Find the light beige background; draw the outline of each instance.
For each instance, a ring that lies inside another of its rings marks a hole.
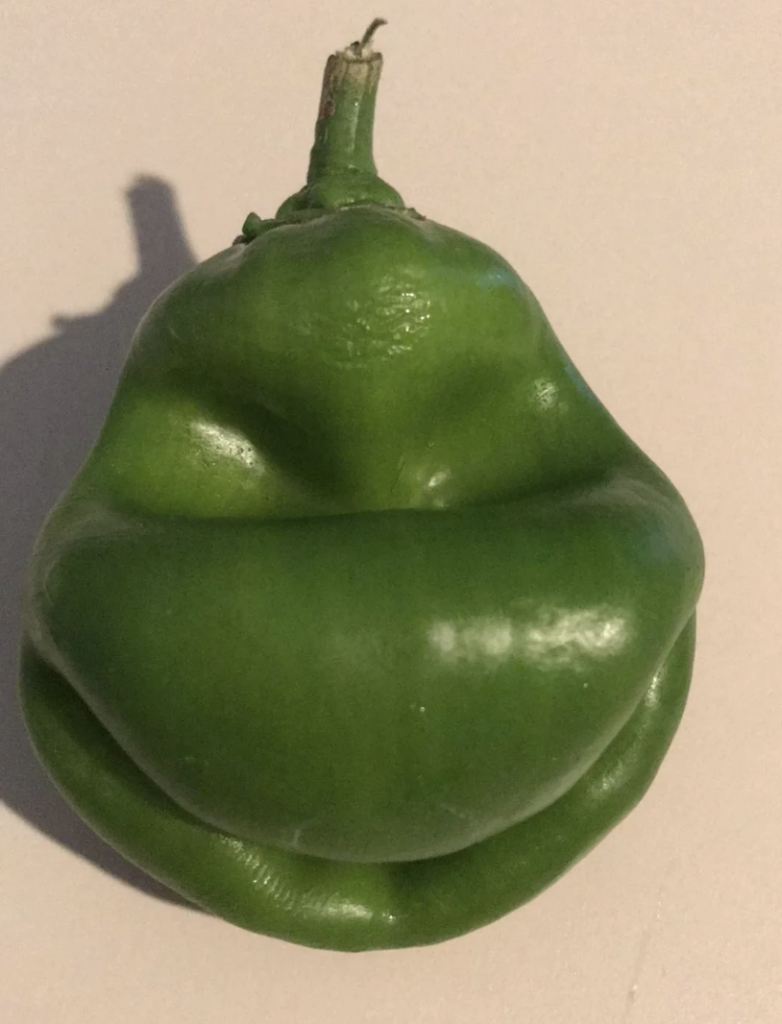
[[[0,591],[0,1019],[15,1024],[216,1024],[223,1021],[305,1024],[500,1024],[778,1024],[782,1019],[782,701],[780,694],[781,331],[782,11],[777,0],[549,0],[545,3],[387,0],[382,9],[352,0],[166,0],[3,0],[0,10],[1,207],[0,455],[2,587]],[[357,36],[376,13],[391,21],[378,37],[386,62],[377,122],[377,163],[410,203],[431,217],[479,237],[505,254],[535,290],[573,358],[618,419],[680,486],[702,529],[709,559],[694,687],[686,718],[665,766],[641,807],[566,878],[529,906],[479,933],[429,949],[353,956],[310,951],[249,934],[168,901],[92,837],[54,794],[31,757],[18,720],[13,696],[18,593],[24,560],[41,517],[95,437],[133,325],[151,298],[194,257],[203,258],[228,244],[251,208],[266,216],[303,181],[324,58]]]

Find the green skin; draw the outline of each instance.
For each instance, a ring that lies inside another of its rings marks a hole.
[[[243,927],[312,946],[353,951],[436,942],[485,924],[533,897],[577,860],[634,806],[651,782],[680,720],[691,675],[695,605],[702,584],[703,554],[696,527],[674,487],[612,420],[573,367],[532,294],[503,259],[486,246],[419,216],[374,173],[371,134],[380,59],[365,41],[329,59],[308,184],[269,221],[250,215],[238,241],[171,286],[142,321],[103,432],[81,473],[47,521],[35,551],[26,606],[20,695],[35,748],[57,785],[94,829],[132,860],[191,900]]]

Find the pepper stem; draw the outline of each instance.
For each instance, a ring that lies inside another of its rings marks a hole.
[[[300,210],[332,209],[359,203],[371,203],[398,208],[405,207],[398,193],[378,177],[373,155],[373,131],[377,89],[382,67],[382,55],[372,49],[372,39],[378,28],[387,23],[381,18],[375,18],[361,39],[329,57],[325,68],[318,117],[305,187],[285,202],[277,213],[278,218]]]
[[[372,43],[372,38],[382,25],[389,25],[385,17],[376,17],[372,24],[361,37],[361,42],[352,44],[353,50],[357,47],[362,50]]]
[[[387,24],[386,19],[378,17],[374,19],[363,35],[361,41],[351,44],[351,49],[360,53],[366,50],[370,45],[373,37],[378,28]]]

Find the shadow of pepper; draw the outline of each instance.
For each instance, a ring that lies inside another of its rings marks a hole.
[[[55,333],[13,359],[0,370],[0,488],[2,515],[0,548],[0,797],[10,808],[52,838],[124,882],[159,898],[184,904],[180,897],[142,873],[91,832],[59,795],[39,765],[27,736],[16,697],[20,599],[31,547],[46,514],[83,463],[103,424],[135,328],[153,299],[176,278],[196,264],[177,211],[174,193],[165,180],[140,176],[126,193],[138,251],[138,272],[133,279],[119,287],[106,306],[95,314],[54,318]]]

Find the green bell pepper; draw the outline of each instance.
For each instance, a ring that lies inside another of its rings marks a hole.
[[[534,297],[505,260],[487,246],[420,216],[376,175],[371,132],[381,57],[371,47],[374,22],[362,41],[329,58],[307,184],[269,220],[250,214],[236,242],[180,279],[155,302],[139,326],[102,434],[79,475],[48,518],[34,551],[24,612],[20,694],[32,742],[53,780],[89,824],[127,857],[189,899],[239,926],[311,946],[353,951],[437,942],[485,924],[533,897],[574,863],[633,807],[650,784],[679,723],[692,671],[695,605],[702,585],[703,555],[697,529],[675,488],[618,426],[577,373]]]

